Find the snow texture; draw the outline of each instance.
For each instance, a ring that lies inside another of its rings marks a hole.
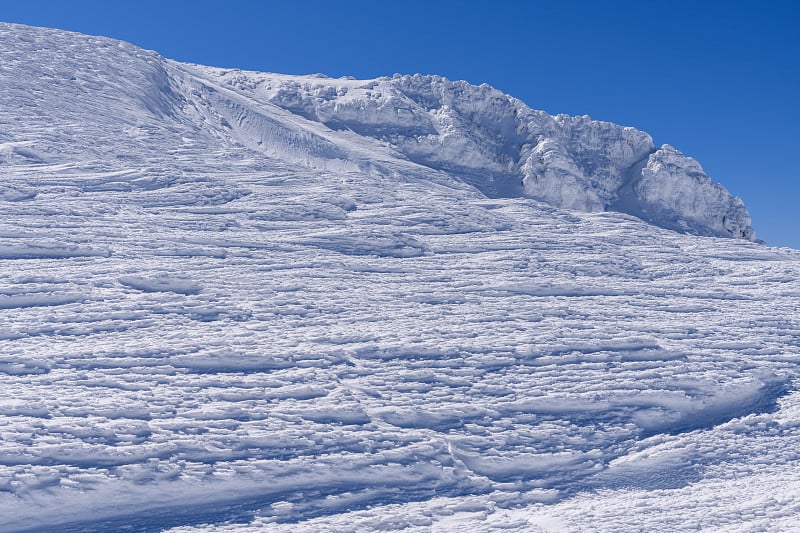
[[[800,252],[757,244],[744,205],[706,177],[698,163],[669,146],[656,148],[645,133],[581,117],[549,116],[491,88],[426,76],[399,76],[368,81],[264,74],[181,64],[115,40],[0,23],[0,487],[0,531],[19,531],[476,531],[789,530],[800,520],[800,310]]]

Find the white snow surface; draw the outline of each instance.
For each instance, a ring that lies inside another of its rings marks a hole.
[[[0,531],[612,531],[784,531],[800,522],[800,252],[757,245],[744,205],[671,146],[656,148],[647,134],[585,117],[549,116],[491,88],[429,76],[398,76],[370,81],[256,73],[181,64],[116,40],[0,23]]]

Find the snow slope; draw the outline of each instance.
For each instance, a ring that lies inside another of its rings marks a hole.
[[[0,477],[0,531],[131,531],[406,530],[782,530],[800,517],[800,396],[796,391],[800,358],[800,252],[756,245],[745,207],[671,146],[655,148],[647,134],[582,117],[548,116],[490,88],[419,75],[366,81],[251,73],[175,63],[123,42],[0,23]]]
[[[633,214],[659,225],[708,235],[729,236],[751,240],[755,238],[745,206],[707,176],[697,162],[667,145],[657,149],[647,133],[583,117],[555,116],[528,108],[525,104],[486,85],[478,87],[433,76],[398,76],[366,81],[299,77],[194,67],[194,72],[219,86],[231,89],[255,102],[273,104],[335,130],[343,130],[390,145],[400,155],[429,168],[443,170],[472,184],[490,197],[533,197],[558,207],[587,211],[616,210]]]

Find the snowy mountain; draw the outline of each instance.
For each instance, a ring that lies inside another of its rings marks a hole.
[[[755,239],[748,214],[741,201],[710,180],[698,163],[668,145],[656,149],[647,133],[583,117],[555,116],[528,108],[525,104],[486,85],[478,87],[431,76],[398,76],[370,81],[315,79],[205,69],[205,78],[259,103],[270,103],[335,130],[346,130],[387,144],[401,156],[429,168],[441,170],[468,182],[490,197],[532,197],[558,207],[586,211],[615,210],[630,213],[663,226],[695,231],[703,234]]]
[[[745,205],[705,174],[699,164],[668,145],[656,149],[647,133],[583,117],[550,116],[492,88],[421,75],[365,80],[349,80],[264,74],[177,64],[123,43],[62,33],[6,29],[16,60],[5,67],[11,79],[2,105],[19,108],[25,124],[9,124],[4,135],[27,139],[44,120],[63,131],[57,138],[37,139],[34,150],[63,157],[65,151],[76,157],[151,157],[153,148],[182,148],[181,136],[202,137],[206,143],[241,146],[281,159],[335,169],[342,164],[392,174],[413,167],[416,174],[437,171],[470,184],[489,197],[531,197],[557,207],[591,212],[611,210],[629,213],[662,226],[705,235],[727,236],[755,240]],[[145,153],[119,154],[120,143],[144,147]],[[4,152],[18,153],[18,144],[4,145]]]
[[[668,145],[657,148],[646,133],[582,117],[550,116],[494,89],[426,75],[361,80],[255,73],[176,63],[126,43],[53,30],[0,23],[0,517],[0,531],[176,531],[509,530],[788,530],[800,517],[800,395],[795,391],[800,373],[800,252],[757,245],[744,204],[706,176],[699,164]]]

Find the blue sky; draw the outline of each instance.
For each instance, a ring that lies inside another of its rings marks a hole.
[[[83,0],[60,1],[28,0],[0,4],[0,20],[66,29],[127,40],[177,60],[266,71],[364,77],[418,72],[489,84],[524,100],[532,107],[554,113],[587,114],[594,118],[634,126],[649,132],[657,144],[668,143],[700,161],[708,173],[745,201],[759,236],[771,244],[800,247],[800,167],[794,161],[800,138],[800,2],[780,1],[555,1],[494,0],[490,2],[418,1],[391,2],[369,1],[155,1],[118,2]]]

